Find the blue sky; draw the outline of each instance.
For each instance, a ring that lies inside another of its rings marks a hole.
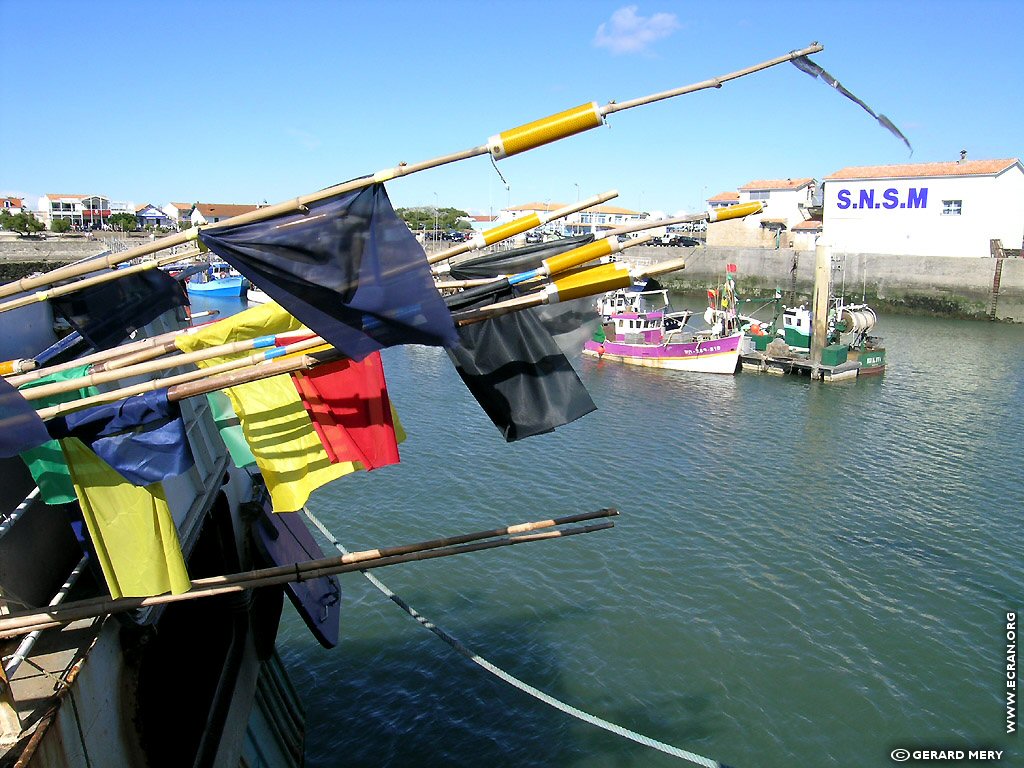
[[[700,210],[706,197],[754,179],[823,176],[845,166],[954,160],[964,148],[972,159],[1024,156],[1024,77],[1018,36],[1024,27],[1024,2],[1017,0],[882,2],[603,2],[268,2],[83,3],[0,0],[0,47],[6,71],[0,98],[0,192],[34,198],[45,193],[105,194],[116,200],[245,203],[282,200],[403,162],[419,161],[480,145],[492,134],[589,101],[622,101],[727,73],[818,41],[826,45],[815,61],[904,131],[915,149],[913,155],[858,107],[788,63],[708,91],[612,115],[602,128],[500,162],[501,180],[486,155],[388,183],[395,207],[438,204],[480,213],[530,201],[567,202],[616,187],[620,206],[671,213]]]

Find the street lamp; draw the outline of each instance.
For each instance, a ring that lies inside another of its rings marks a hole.
[[[434,227],[433,238],[436,242],[438,239],[438,194],[434,191],[435,203],[435,213],[434,220],[435,218]]]

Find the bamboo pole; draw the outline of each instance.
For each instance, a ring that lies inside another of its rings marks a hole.
[[[382,558],[408,554],[505,536],[510,536],[604,518],[615,517],[620,514],[616,508],[603,508],[599,510],[556,518],[509,525],[501,528],[462,534],[407,544],[377,548],[342,554],[342,558],[328,558],[343,564],[367,562]],[[296,572],[294,565],[269,567],[259,570],[193,580],[191,588],[228,585],[242,583],[255,577],[277,576]],[[112,600],[107,594],[78,601],[74,604],[81,608],[102,605]],[[275,514],[300,514],[296,513],[273,513]]]
[[[652,238],[644,238],[625,244],[619,244],[615,238],[619,235],[682,223],[691,223],[701,221],[718,222],[742,217],[762,212],[764,207],[762,202],[752,202],[722,208],[711,211],[666,219],[645,221],[608,230],[597,235],[595,242],[606,242],[611,244],[612,252],[617,252],[622,248],[645,244]],[[515,275],[466,280],[448,281],[435,281],[439,290],[497,285],[506,279],[512,284],[538,275],[537,270]],[[595,245],[592,243],[562,254],[555,258],[563,259],[571,254]],[[567,264],[557,271],[563,271],[579,264]],[[554,270],[547,274],[555,274]]]
[[[313,337],[283,347],[279,347],[234,360],[173,376],[149,380],[145,382],[44,408],[37,411],[41,419],[46,420],[91,406],[112,402],[139,394],[194,381],[258,364],[266,361],[323,346],[325,342],[321,337]],[[32,390],[25,390],[21,393],[26,396]]]
[[[276,348],[281,341],[294,344],[299,341],[316,340],[313,346],[325,344],[322,338],[306,330],[283,333],[276,336],[264,336],[233,342],[170,357],[96,372],[81,377],[25,389],[22,393],[26,400],[36,400],[58,394],[103,384],[121,379],[153,373],[214,358],[266,347]],[[170,347],[169,351],[177,349],[173,341],[168,341],[159,347],[144,352],[156,352],[162,354],[165,347]],[[210,366],[206,371],[214,370],[215,366]]]
[[[564,206],[553,211],[540,214],[536,213],[513,220],[507,223],[475,235],[472,240],[428,257],[427,262],[432,265],[473,250],[478,250],[489,245],[502,241],[571,214],[605,202],[618,196],[618,190],[610,190],[570,205]],[[443,265],[434,272],[444,273],[450,265]]]
[[[602,108],[593,103],[535,121],[490,137],[488,143],[418,163],[403,164],[309,194],[205,226],[209,229],[245,224],[302,211],[310,204],[335,197],[370,185],[488,153],[496,160],[526,151],[601,125],[609,114],[708,88],[721,86],[724,82],[823,50],[823,46],[815,43],[808,47],[728,74],[676,89],[622,102],[612,102]],[[25,278],[0,286],[0,298],[80,276],[173,246],[184,244],[199,237],[199,228],[195,228],[98,260],[62,267],[35,278]],[[103,261],[94,267],[93,261]]]
[[[148,597],[126,597],[80,606],[76,603],[67,603],[53,608],[11,614],[0,620],[0,638],[6,638],[53,627],[70,622],[147,607],[236,593],[251,589],[412,562],[435,559],[473,552],[594,532],[614,527],[614,522],[608,521],[603,523],[513,536],[347,563],[343,562],[343,557],[324,558],[288,567],[271,568],[275,575],[263,575],[261,571],[252,571],[244,582],[223,584],[224,577],[202,580],[211,583],[193,587],[189,592]]]
[[[171,331],[101,351],[59,364],[36,369],[21,375],[5,377],[7,381],[16,387],[28,382],[33,381],[56,372],[60,372],[84,365],[97,363],[121,357],[139,350],[161,347],[169,340],[181,334],[189,334],[197,332],[203,325],[199,325]],[[190,319],[194,320],[201,317],[218,315],[220,311],[215,309],[193,314]]]
[[[193,249],[183,254],[170,255],[147,261],[81,280],[0,303],[0,313],[16,309],[76,292],[85,288],[113,281],[129,275],[136,274],[154,269],[184,259],[195,257],[201,253],[199,249]]]
[[[675,97],[710,88],[721,88],[724,83],[789,61],[822,51],[825,47],[815,41],[807,47],[743,69],[684,87],[664,91],[653,95],[616,103],[612,102],[602,109],[605,115]]]

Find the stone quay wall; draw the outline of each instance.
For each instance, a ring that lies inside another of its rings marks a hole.
[[[976,318],[988,318],[997,259],[989,257],[934,257],[847,253],[837,252],[832,255],[838,268],[834,273],[834,289],[838,294],[845,287],[845,296],[857,301],[864,295],[868,304],[879,310]],[[657,279],[667,286],[681,291],[703,291],[722,281],[727,264],[737,264],[737,285],[741,296],[767,296],[780,288],[787,303],[794,288],[799,301],[809,301],[813,290],[815,253],[807,250],[715,247],[672,248],[640,246],[626,250],[625,258],[640,267],[675,258],[686,257],[686,269]],[[1003,258],[996,319],[1024,323],[1024,258]]]

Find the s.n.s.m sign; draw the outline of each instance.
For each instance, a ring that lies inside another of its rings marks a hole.
[[[920,188],[910,187],[905,192],[894,188],[888,188],[883,191],[872,189],[858,189],[840,188],[837,192],[837,206],[838,210],[861,209],[926,209],[928,199],[928,188]]]

